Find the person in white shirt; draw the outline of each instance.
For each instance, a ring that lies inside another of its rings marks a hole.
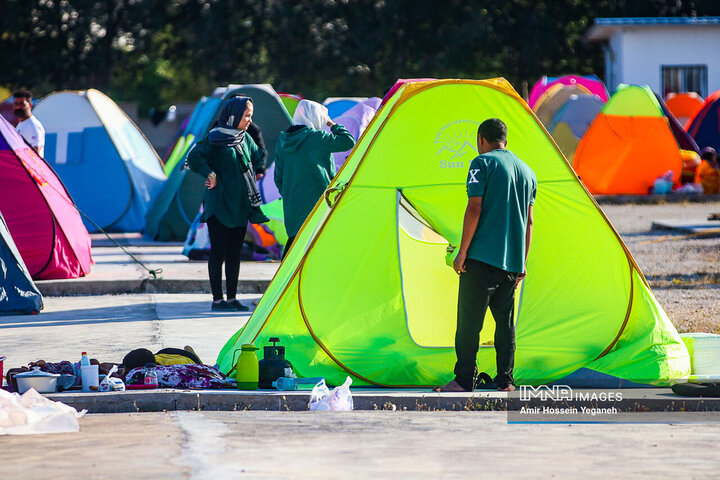
[[[14,115],[18,118],[19,122],[16,129],[23,137],[36,151],[44,159],[45,133],[44,128],[38,119],[31,114],[32,104],[32,93],[28,90],[21,90],[14,93]]]

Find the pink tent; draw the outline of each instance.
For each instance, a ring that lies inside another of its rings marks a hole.
[[[394,85],[390,89],[383,98],[380,106],[384,105],[393,95],[400,87],[406,83],[415,82],[432,81],[437,79],[434,78],[418,78],[414,79],[398,79]]]
[[[593,75],[589,76],[569,75],[558,77],[551,77],[543,76],[533,87],[529,95],[528,104],[531,109],[535,110],[535,105],[544,92],[554,85],[580,85],[586,88],[593,94],[597,95],[603,102],[607,102],[609,96],[606,88],[603,82],[597,77]]]
[[[92,264],[90,237],[72,201],[63,184],[51,169],[4,118],[0,118],[0,203],[0,209],[18,249],[33,279],[55,279],[80,277],[89,273]]]
[[[357,141],[371,121],[380,105],[381,99],[377,97],[372,97],[356,105],[341,115],[333,119],[334,122],[343,125],[353,136]],[[338,172],[351,152],[351,151],[333,153],[337,170]]]

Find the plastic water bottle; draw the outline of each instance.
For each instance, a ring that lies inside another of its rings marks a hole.
[[[309,385],[314,386],[323,379],[322,377],[304,378],[297,378],[281,377],[276,380],[272,382],[272,386],[278,390],[283,391],[289,391],[298,390],[301,385]]]
[[[144,383],[146,386],[155,388],[158,387],[158,377],[155,363],[147,363],[144,367],[145,372]]]
[[[90,366],[90,362],[86,352],[82,352],[81,355],[82,355],[80,363],[81,367],[84,366]]]

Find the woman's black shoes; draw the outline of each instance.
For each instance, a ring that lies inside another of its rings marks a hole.
[[[211,307],[211,311],[216,312],[227,312],[234,311],[236,310],[232,307],[230,305],[227,301],[223,300],[219,302],[213,302]]]
[[[223,300],[219,302],[213,302],[211,307],[211,311],[218,312],[246,312],[250,310],[250,308],[242,304],[236,299],[229,301]]]
[[[234,311],[241,311],[245,312],[251,310],[246,306],[242,304],[236,299],[227,302],[228,306]]]

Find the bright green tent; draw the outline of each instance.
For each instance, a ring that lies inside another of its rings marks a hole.
[[[340,384],[349,373],[358,384],[388,386],[426,386],[442,384],[451,379],[455,360],[454,343],[458,277],[445,263],[446,245],[459,243],[466,202],[465,182],[470,161],[476,156],[475,141],[478,123],[489,117],[501,117],[509,127],[509,147],[533,168],[538,178],[534,238],[528,262],[528,276],[518,296],[516,378],[519,383],[540,384],[563,378],[581,369],[641,383],[665,384],[690,374],[689,354],[621,239],[525,103],[503,78],[489,81],[449,80],[407,84],[383,106],[302,228],[289,253],[246,326],[228,341],[217,359],[223,373],[231,370],[233,354],[243,343],[267,344],[269,337],[279,336],[299,376],[324,376],[330,384]],[[478,368],[491,374],[495,373],[495,352],[491,344],[494,322],[489,320],[481,334]]]
[[[296,109],[299,103],[303,98],[302,96],[294,94],[280,93],[280,97],[283,104],[291,117],[293,116]]]

